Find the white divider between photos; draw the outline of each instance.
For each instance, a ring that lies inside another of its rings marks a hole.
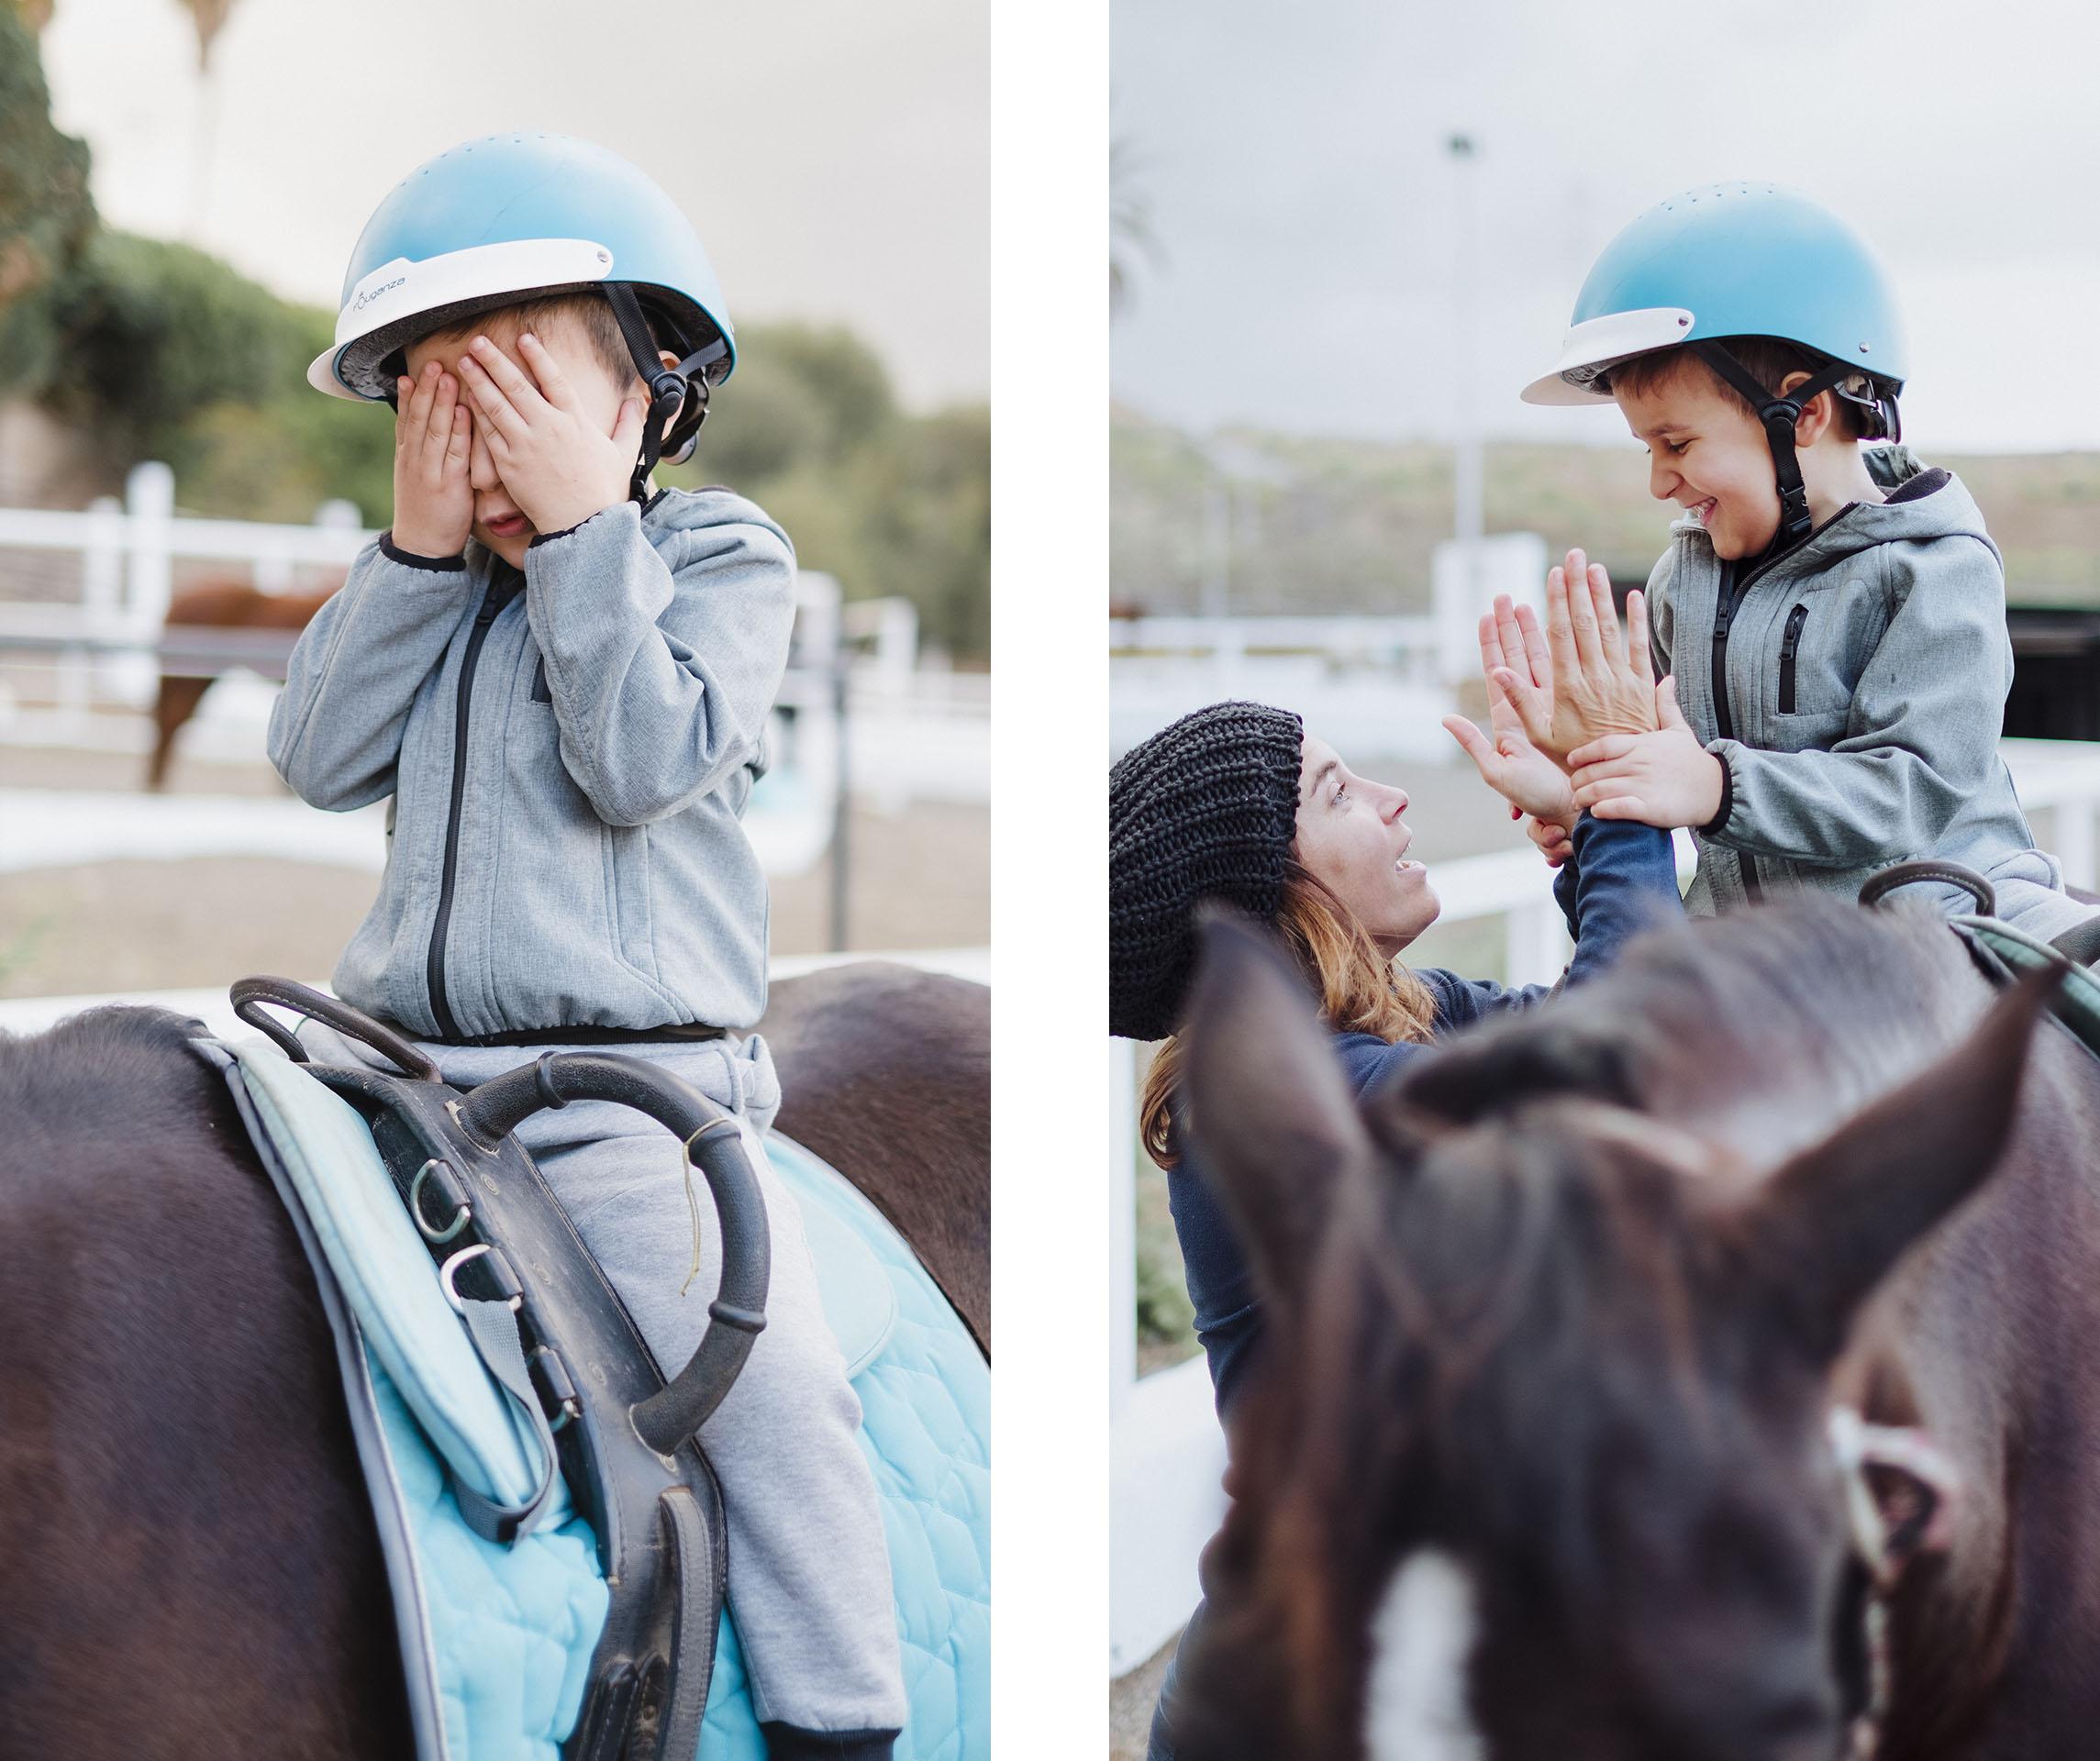
[[[1111,1318],[1110,1674],[1118,1676],[1145,1661],[1181,1627],[1197,1600],[1196,1557],[1223,1516],[1224,1444],[1214,1413],[1206,1367],[1200,1357],[1140,1379],[1136,1372],[1135,1206],[1139,1151],[1136,1124],[1136,1046],[1116,1039],[1109,1047]],[[1437,863],[1432,875],[1444,923],[1497,915],[1504,917],[1506,982],[1550,982],[1563,967],[1571,947],[1539,858],[1522,850]],[[2100,744],[2006,739],[2000,746],[2026,809],[2049,815],[2039,840],[2058,856],[2069,885],[2100,891]],[[1689,878],[1693,860],[1689,838],[1677,835],[1680,878]]]

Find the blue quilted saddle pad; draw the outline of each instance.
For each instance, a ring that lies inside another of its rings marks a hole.
[[[458,1513],[446,1468],[498,1495],[528,1484],[528,1451],[449,1309],[362,1122],[346,1103],[263,1041],[230,1044],[248,1098],[357,1321],[361,1349],[350,1397],[376,1414],[385,1458],[372,1492],[412,1539],[406,1558],[390,1557],[408,1664],[436,1715],[425,1761],[554,1761],[577,1716],[607,1600],[587,1526],[562,1495],[546,1521],[507,1548],[475,1536]],[[989,1368],[968,1332],[898,1232],[840,1174],[802,1146],[776,1135],[761,1141],[769,1161],[800,1204],[826,1309],[864,1412],[859,1441],[874,1476],[892,1569],[908,1713],[898,1761],[965,1761],[990,1755]],[[732,1615],[726,1609],[700,1747],[706,1761],[766,1761]]]
[[[842,1176],[802,1146],[774,1133],[763,1140],[771,1164],[802,1205],[821,1280],[828,1270],[824,1237],[833,1224],[855,1235],[884,1273],[897,1306],[887,1337],[852,1381],[864,1412],[860,1440],[879,1491],[894,1586],[909,1720],[894,1751],[899,1761],[971,1761],[990,1756],[990,1368],[965,1327],[897,1231]],[[701,1744],[706,1761],[764,1761],[766,1750],[754,1716],[733,1623],[726,1612]],[[850,1341],[841,1339],[850,1364],[856,1355]]]

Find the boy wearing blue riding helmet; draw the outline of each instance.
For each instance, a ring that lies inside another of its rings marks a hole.
[[[1612,399],[1649,451],[1650,493],[1684,509],[1644,595],[1663,680],[1651,719],[1566,753],[1580,804],[1598,815],[1694,829],[1701,855],[1686,907],[1706,913],[1792,886],[1853,895],[1874,870],[1906,858],[1941,857],[1983,871],[1994,886],[1999,915],[2052,939],[2093,915],[2063,892],[2056,861],[2037,849],[1997,748],[2012,670],[2001,559],[1972,499],[1949,471],[1928,468],[1897,441],[1908,356],[1887,276],[1863,238],[1814,202],[1767,183],[1724,183],[1674,196],[1636,219],[1607,246],[1584,283],[1558,363],[1522,393],[1528,402],[1571,405]],[[1583,614],[1609,581],[1572,551],[1561,587]],[[1545,699],[1510,673],[1528,722],[1546,732]],[[1971,909],[1966,892],[1931,882],[1949,909]]]
[[[300,638],[269,728],[272,761],[305,800],[339,811],[391,797],[389,853],[378,900],[333,975],[339,995],[418,1039],[448,1081],[471,1086],[543,1048],[607,1044],[662,1064],[762,1132],[779,1108],[778,1079],[756,1023],[765,1004],[768,896],[740,815],[764,764],[761,733],[784,669],[794,604],[790,542],[760,508],[725,490],[655,490],[653,465],[685,458],[736,350],[718,286],[689,222],[648,177],[602,148],[540,133],[464,143],[411,172],[380,205],[352,254],[334,342],[308,375],[327,393],[395,406],[394,517]],[[889,1567],[872,1476],[856,1441],[861,1411],[822,1311],[795,1202],[756,1155],[773,1242],[767,1324],[732,1390],[699,1434],[724,1489],[733,1611],[772,1755],[888,1756],[906,1713]],[[602,1110],[571,1109],[539,1120],[530,1149],[662,1364],[684,1363],[706,1326],[720,1246],[710,1230],[691,1279],[683,1157],[657,1134],[617,1135]],[[335,1062],[372,1055],[315,1025]]]

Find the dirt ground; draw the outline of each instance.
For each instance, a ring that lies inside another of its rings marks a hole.
[[[1152,1713],[1163,1676],[1181,1638],[1177,1632],[1149,1661],[1110,1683],[1110,1761],[1142,1761],[1146,1753]]]
[[[240,857],[169,861],[117,861],[0,874],[0,998],[217,985],[253,971],[324,980],[375,896],[376,875],[309,864]],[[849,947],[864,949],[980,946],[989,943],[989,813],[987,808],[922,803],[894,817],[856,810],[850,825]],[[139,760],[128,755],[0,748],[0,787],[110,791],[115,813],[136,786]],[[776,955],[819,951],[829,947],[829,868],[821,860],[811,872],[773,881],[772,946]],[[273,775],[258,768],[183,761],[172,792],[253,795],[283,792]]]

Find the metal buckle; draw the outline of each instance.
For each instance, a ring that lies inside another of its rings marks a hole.
[[[426,1160],[414,1178],[408,1194],[408,1206],[418,1231],[432,1245],[443,1245],[454,1239],[472,1219],[472,1208],[459,1190],[454,1174],[449,1164],[438,1157]],[[439,1170],[439,1184],[444,1195],[454,1202],[456,1209],[452,1221],[441,1233],[434,1230],[428,1222],[420,1204],[420,1192],[425,1182],[434,1170]]]
[[[470,1260],[490,1256],[492,1272],[496,1276],[499,1290],[507,1285],[509,1293],[504,1298],[505,1305],[514,1313],[520,1312],[523,1305],[522,1291],[506,1259],[488,1243],[478,1243],[459,1250],[444,1261],[440,1269],[441,1285],[447,1301],[455,1311],[463,1313],[463,1301],[457,1290],[455,1281],[459,1269]]]
[[[558,1432],[580,1415],[581,1404],[573,1385],[560,1357],[550,1346],[536,1346],[528,1358],[528,1366],[533,1385],[550,1418],[550,1432]]]

